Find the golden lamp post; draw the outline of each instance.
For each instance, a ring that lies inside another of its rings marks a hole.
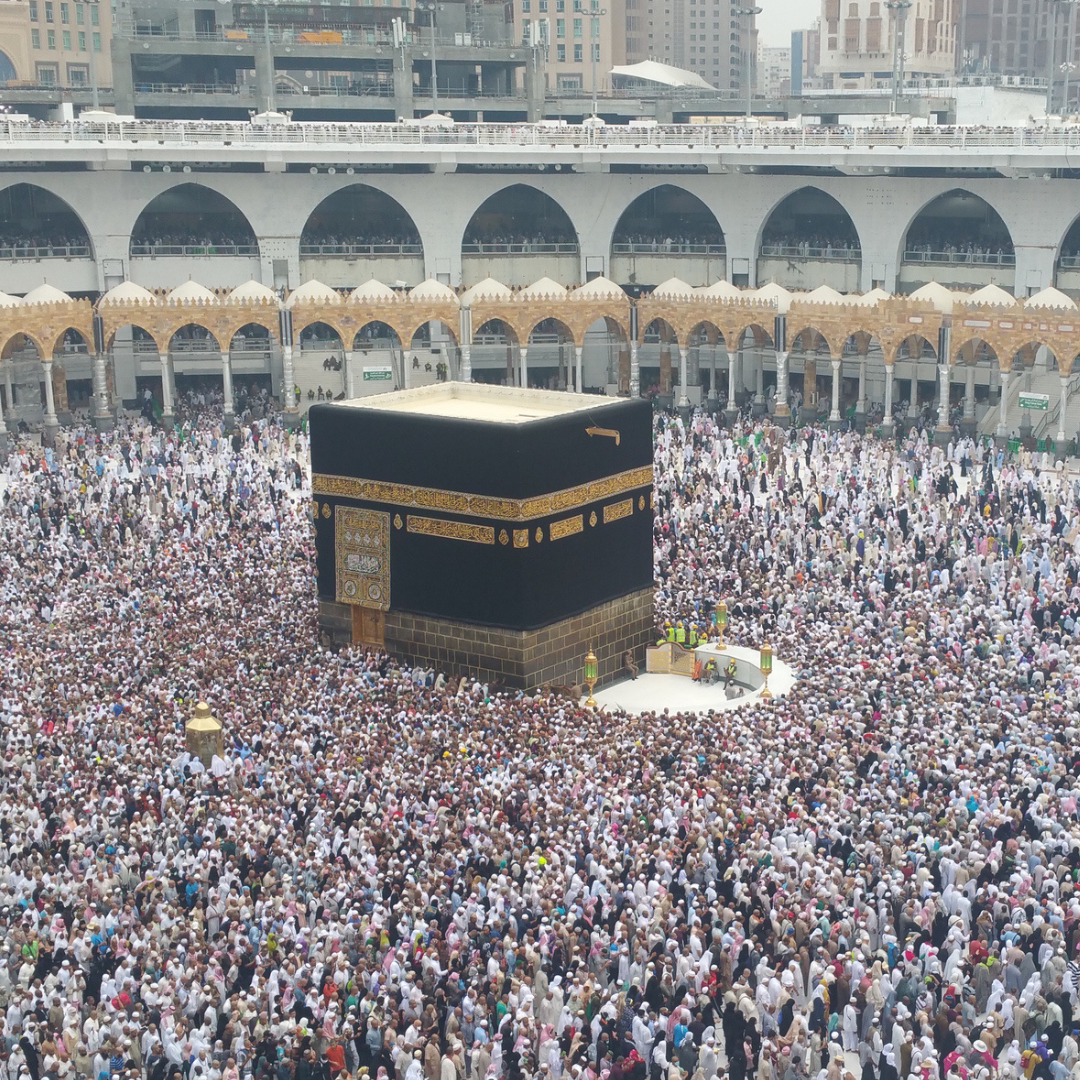
[[[767,642],[760,647],[759,666],[761,672],[764,677],[764,684],[761,693],[761,698],[768,699],[773,696],[768,687],[768,681],[773,665],[773,652],[772,648]]]
[[[724,633],[728,620],[727,608],[726,601],[721,600],[717,606],[715,613],[715,620],[718,633],[717,650],[726,650],[726,645],[724,638]]]
[[[205,768],[210,769],[213,754],[224,757],[223,730],[221,722],[211,715],[210,707],[204,702],[198,702],[192,717],[185,723],[186,749],[199,758]]]
[[[585,702],[586,707],[595,708],[597,703],[593,695],[593,689],[598,677],[598,660],[590,646],[590,648],[584,660],[584,680],[588,688],[588,696]]]

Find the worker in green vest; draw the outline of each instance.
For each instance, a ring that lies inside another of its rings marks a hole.
[[[730,658],[727,666],[726,673],[728,677],[733,680],[737,674],[737,666],[734,658]]]
[[[690,649],[695,648],[698,642],[698,635],[696,625],[697,624],[691,623],[688,630],[688,645]]]
[[[686,632],[682,622],[680,620],[677,624],[675,631],[675,642],[680,645],[685,647],[686,641]]]
[[[676,640],[675,635],[676,634],[675,627],[669,622],[667,622],[665,631],[666,641],[673,642]]]

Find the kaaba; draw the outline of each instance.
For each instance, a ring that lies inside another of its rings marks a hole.
[[[652,634],[652,459],[651,406],[645,401],[477,384],[447,383],[315,406],[309,410],[320,632],[332,643],[365,642],[451,674],[471,674],[523,689],[580,682],[583,657],[591,646],[598,659],[600,685],[620,670],[626,649],[640,662]]]

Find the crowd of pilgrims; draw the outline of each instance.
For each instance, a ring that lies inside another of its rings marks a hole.
[[[707,620],[719,598],[729,603],[728,639],[753,647],[766,638],[799,678],[789,696],[716,713],[602,714],[540,692],[503,692],[467,671],[416,672],[381,651],[324,648],[317,634],[307,437],[267,416],[226,432],[212,403],[181,397],[174,431],[127,418],[110,434],[70,428],[47,450],[24,436],[0,473],[0,620],[0,925],[0,1080],[783,1080],[1061,1080],[1080,1076],[1076,1028],[1080,941],[1077,615],[1078,478],[968,442],[935,449],[919,434],[893,442],[812,428],[784,433],[756,422],[721,430],[708,416],[656,415],[656,620]],[[183,725],[201,698],[224,723],[225,749],[206,767],[185,749]]]

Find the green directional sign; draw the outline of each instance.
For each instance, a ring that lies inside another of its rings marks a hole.
[[[391,365],[381,365],[377,366],[365,366],[363,369],[363,381],[387,381],[392,380],[393,374]]]
[[[1049,404],[1049,395],[1044,394],[1020,392],[1019,397],[1019,408],[1040,411],[1047,411]]]

